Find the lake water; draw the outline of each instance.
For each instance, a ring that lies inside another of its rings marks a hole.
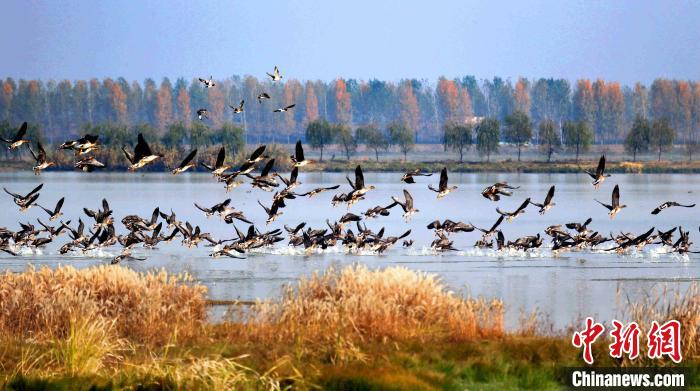
[[[504,222],[501,227],[508,241],[524,235],[534,235],[548,226],[593,218],[591,228],[604,234],[624,232],[639,234],[653,226],[665,230],[680,225],[691,232],[691,240],[697,236],[699,209],[671,208],[656,216],[649,214],[653,208],[667,200],[693,204],[700,193],[700,175],[612,175],[597,192],[585,174],[450,174],[450,182],[460,188],[440,201],[427,188],[427,183],[437,184],[438,175],[417,178],[417,184],[409,185],[400,182],[401,173],[365,173],[365,181],[378,187],[350,210],[358,214],[376,205],[387,205],[392,195],[401,196],[402,189],[409,189],[419,211],[408,224],[403,221],[399,208],[393,209],[390,216],[367,220],[366,225],[375,231],[385,226],[387,235],[399,235],[410,227],[415,245],[407,250],[397,246],[381,255],[345,255],[340,248],[309,256],[280,242],[276,247],[247,254],[244,260],[208,257],[212,249],[202,246],[191,249],[181,246],[178,241],[151,250],[136,248],[134,254],[148,256],[146,262],[128,262],[122,264],[140,270],[163,268],[173,272],[188,271],[209,288],[210,298],[224,300],[249,300],[277,296],[282,285],[332,265],[362,263],[374,268],[396,265],[438,274],[455,290],[475,296],[500,297],[507,305],[507,325],[515,326],[521,311],[541,310],[548,314],[556,327],[563,327],[586,315],[607,321],[618,314],[619,290],[633,297],[660,285],[683,289],[700,275],[700,255],[667,254],[657,246],[650,246],[642,252],[626,255],[596,251],[567,252],[554,256],[547,247],[526,253],[474,249],[472,245],[479,237],[480,232],[452,234],[458,252],[435,254],[428,248],[434,234],[425,227],[431,220],[448,218],[468,222],[481,227],[490,227],[497,218],[496,206],[507,211],[514,210],[528,196],[541,203],[551,184],[556,185],[555,207],[542,217],[533,206],[512,223]],[[82,214],[82,207],[97,209],[103,197],[107,198],[115,213],[118,233],[125,233],[120,218],[129,214],[150,215],[156,205],[164,211],[174,210],[180,220],[190,221],[218,239],[235,237],[234,228],[217,217],[207,218],[193,206],[193,201],[207,207],[230,197],[234,206],[264,230],[266,215],[257,202],[271,204],[271,194],[243,185],[229,193],[207,173],[189,173],[175,177],[169,174],[46,172],[37,178],[30,172],[0,174],[0,184],[17,193],[26,193],[39,183],[45,183],[38,203],[51,208],[60,197],[66,196],[63,219],[91,221]],[[330,201],[334,193],[349,190],[344,174],[328,173],[300,174],[299,193],[315,187],[341,184],[341,189],[323,193],[311,199],[303,198],[289,201],[283,215],[268,227],[275,228],[307,221],[307,227],[324,228],[326,219],[337,220],[348,210],[345,206],[332,207]],[[62,236],[37,254],[25,253],[16,258],[0,252],[0,269],[22,271],[30,264],[54,266],[64,264],[85,267],[108,262],[120,250],[115,247],[97,254],[61,256],[57,250],[68,238]],[[2,193],[0,200],[0,225],[16,231],[19,222],[46,220],[46,213],[37,207],[21,214],[8,194]],[[497,204],[480,196],[482,188],[497,181],[506,181],[521,188]],[[629,206],[612,221],[607,215],[607,210],[595,202],[594,197],[609,204],[611,191],[616,183],[621,187],[621,202]],[[248,227],[242,223],[236,223],[242,230]]]

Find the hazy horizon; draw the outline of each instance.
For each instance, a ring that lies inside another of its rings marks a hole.
[[[700,14],[700,2],[653,3],[648,1],[580,2],[565,4],[544,1],[533,4],[512,1],[492,3],[446,1],[434,6],[416,2],[374,2],[363,0],[352,4],[267,2],[263,3],[208,1],[193,7],[185,2],[154,1],[141,4],[92,3],[79,1],[36,3],[12,0],[5,4],[3,22],[0,26],[0,48],[11,56],[0,64],[0,77],[50,80],[122,77],[131,80],[208,76],[223,79],[235,75],[251,75],[262,78],[278,64],[287,80],[331,80],[337,77],[397,81],[406,77],[434,81],[441,76],[451,78],[467,75],[483,78],[562,78],[572,81],[581,78],[614,80],[630,85],[638,81],[648,84],[657,77],[700,80],[700,54],[697,50],[700,33],[695,21]]]

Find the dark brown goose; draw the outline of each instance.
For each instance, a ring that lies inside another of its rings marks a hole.
[[[158,159],[163,158],[164,155],[159,153],[153,153],[146,141],[141,133],[139,133],[137,139],[137,143],[134,149],[134,153],[132,156],[123,145],[122,150],[125,156],[130,163],[128,170],[131,171],[135,171],[147,165],[154,163]]]
[[[311,163],[313,162],[310,160],[305,159],[304,154],[304,152],[302,144],[300,140],[299,139],[296,143],[295,148],[295,154],[291,156],[291,160],[293,161],[294,165],[294,167],[302,167]]]
[[[606,161],[604,155],[602,155],[599,160],[599,162],[595,174],[588,171],[584,171],[595,181],[591,182],[595,189],[598,189],[602,183],[606,178],[610,177],[610,175],[605,173],[605,167]]]
[[[445,167],[441,170],[438,190],[431,186],[433,185],[428,185],[429,189],[437,193],[437,198],[440,199],[446,196],[452,191],[457,189],[457,186],[448,186],[448,181],[447,168]]]
[[[543,215],[550,209],[554,206],[556,205],[552,200],[554,195],[555,189],[555,185],[551,186],[547,194],[543,203],[541,204],[533,202],[531,202],[531,204],[540,208],[539,212],[542,216]]]
[[[39,141],[37,144],[37,151],[36,155],[29,145],[30,152],[36,163],[33,169],[35,175],[40,175],[41,171],[42,171],[56,164],[47,160],[47,155],[41,143]]]
[[[205,163],[199,163],[204,167],[210,171],[211,171],[213,175],[217,177],[222,175],[225,171],[232,167],[224,164],[226,152],[225,154],[225,148],[223,145],[219,150],[217,157],[213,166],[211,166]]]
[[[171,171],[172,175],[177,175],[186,171],[191,168],[193,168],[196,166],[196,162],[193,161],[197,153],[197,149],[195,149],[189,153],[178,166]]]
[[[13,150],[17,149],[22,145],[26,143],[30,143],[30,140],[24,138],[26,134],[28,125],[27,126],[27,122],[23,122],[19,129],[13,137],[9,139],[0,138],[2,141],[8,144],[8,149]]]
[[[626,205],[620,203],[619,185],[615,185],[612,193],[611,200],[611,204],[609,205],[601,202],[597,200],[596,201],[608,209],[610,218],[613,219],[617,213],[619,213],[622,209],[626,207]]]
[[[527,198],[515,211],[511,212],[505,212],[501,210],[497,206],[496,210],[499,214],[506,217],[509,223],[520,215],[525,213],[525,210],[530,203],[530,198]]]
[[[691,208],[696,206],[696,204],[693,204],[685,205],[672,201],[667,201],[655,208],[651,213],[651,214],[656,215],[660,213],[662,211],[668,208],[676,206],[677,207]]]
[[[64,202],[64,198],[62,197],[56,204],[53,210],[48,209],[40,205],[37,205],[46,212],[49,216],[49,221],[54,221],[64,214],[61,211]]]
[[[499,182],[485,188],[482,192],[482,196],[492,201],[499,201],[501,195],[506,196],[512,196],[512,192],[507,190],[519,189],[519,187],[510,186],[507,182]]]
[[[408,172],[407,172],[402,176],[401,181],[402,181],[408,184],[414,184],[415,182],[414,177],[419,176],[432,176],[432,173],[422,173],[420,168],[417,168],[413,170]]]

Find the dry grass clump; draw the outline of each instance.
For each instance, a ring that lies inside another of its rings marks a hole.
[[[338,349],[353,352],[353,341],[371,339],[410,340],[435,340],[462,341],[476,338],[499,336],[504,333],[502,302],[498,300],[466,299],[451,292],[436,275],[413,271],[403,267],[392,267],[371,271],[365,266],[359,265],[338,270],[331,268],[321,274],[315,273],[311,278],[301,279],[296,289],[289,286],[279,301],[268,301],[256,304],[251,310],[246,332],[253,336],[265,338],[299,338],[322,341],[334,341]]]
[[[624,315],[628,320],[637,322],[644,334],[650,329],[652,321],[656,320],[660,325],[670,320],[677,320],[681,326],[681,348],[684,361],[692,358],[697,359],[700,355],[700,285],[692,283],[685,292],[679,289],[669,290],[668,286],[658,286],[644,293],[643,297],[639,300],[634,301],[628,298],[628,304]],[[646,343],[640,343],[640,360],[635,360],[632,364],[644,365],[646,361],[647,348]],[[653,362],[658,365],[659,359]],[[640,339],[644,340],[645,336]]]
[[[160,388],[178,389],[213,390],[281,390],[288,389],[292,383],[300,389],[305,389],[302,374],[292,366],[289,358],[282,358],[264,372],[259,372],[240,363],[246,356],[236,357],[237,358],[208,357],[188,358],[180,357],[172,359],[160,357],[154,357],[147,361],[133,366],[127,376],[142,380],[141,384],[149,384],[161,386]],[[279,372],[288,372],[292,375],[283,375]]]
[[[177,338],[187,338],[199,335],[206,319],[205,287],[198,285],[191,286],[181,283],[190,279],[185,275],[169,275],[164,271],[153,273],[140,273],[123,267],[101,266],[78,270],[68,265],[52,270],[46,267],[37,270],[32,267],[22,273],[6,272],[0,276],[0,335],[8,337],[47,339],[68,339],[76,326],[85,320],[109,322],[115,337],[146,343],[162,343]]]

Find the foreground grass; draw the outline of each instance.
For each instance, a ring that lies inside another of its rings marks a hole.
[[[123,267],[102,267],[79,270],[67,267],[0,275],[0,387],[10,389],[92,390],[101,389],[298,389],[365,390],[557,389],[561,387],[559,368],[580,365],[579,353],[571,347],[569,335],[551,335],[542,332],[535,317],[530,317],[518,332],[508,333],[503,330],[503,304],[497,300],[466,298],[452,292],[435,276],[397,267],[374,271],[361,266],[327,270],[286,289],[279,299],[256,303],[248,308],[233,307],[224,322],[207,322],[204,307],[206,288],[193,283],[187,275],[171,276],[164,272],[140,274]],[[695,290],[682,297],[670,297],[671,302],[658,307],[659,301],[640,302],[631,309],[631,317],[664,319],[673,316],[683,321],[685,365],[691,368],[695,381],[700,377],[697,337],[700,326],[700,297]],[[595,364],[603,366],[636,365],[628,362],[613,362],[599,347]]]

